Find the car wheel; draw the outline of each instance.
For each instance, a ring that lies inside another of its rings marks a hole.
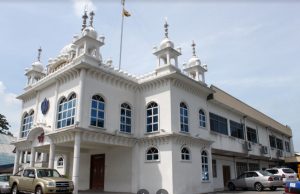
[[[19,193],[18,190],[17,184],[14,184],[12,188],[12,189],[11,193],[14,194],[18,194]]]
[[[260,183],[255,183],[254,187],[256,191],[263,191],[263,185]]]
[[[278,188],[274,186],[270,187],[271,192],[272,191],[274,191]]]
[[[37,188],[36,186],[35,193],[36,194],[43,194],[42,188],[39,186]]]
[[[231,191],[234,191],[236,189],[234,184],[233,183],[229,183],[228,185],[228,189]]]

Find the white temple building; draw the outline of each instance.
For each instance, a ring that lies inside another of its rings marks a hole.
[[[111,60],[104,61],[100,49],[104,44],[104,37],[99,37],[93,25],[93,13],[90,13],[89,25],[86,25],[88,17],[85,12],[82,31],[71,43],[65,46],[57,57],[49,60],[47,65],[42,64],[39,57],[25,73],[28,81],[23,93],[17,97],[22,101],[22,118],[20,118],[20,131],[18,139],[13,142],[16,148],[14,172],[27,166],[41,166],[58,169],[60,173],[72,179],[75,187],[74,193],[78,194],[78,190],[97,190],[136,193],[142,189],[155,193],[162,188],[170,194],[187,194],[204,193],[223,189],[230,178],[234,178],[245,170],[253,170],[271,167],[282,164],[285,157],[293,156],[292,130],[232,96],[216,86],[208,86],[205,81],[206,66],[202,64],[196,53],[195,43],[192,44],[191,59],[182,65],[178,62],[181,51],[168,36],[168,23],[165,24],[165,36],[158,46],[154,48],[153,54],[157,59],[157,64],[153,64],[154,72],[141,76],[134,76],[114,67]],[[26,156],[30,156],[30,164],[23,163]]]

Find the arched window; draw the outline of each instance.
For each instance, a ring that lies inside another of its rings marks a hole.
[[[59,157],[57,161],[57,165],[58,167],[62,167],[64,165],[64,161],[63,157]]]
[[[205,128],[206,126],[206,118],[205,113],[201,108],[199,111],[199,121],[200,127],[201,127]]]
[[[127,103],[123,103],[121,106],[121,110],[120,123],[120,131],[124,132],[131,133],[131,125],[132,127],[131,120],[132,116],[131,115],[131,108]]]
[[[94,95],[92,98],[91,107],[91,116],[90,125],[98,127],[104,128],[104,119],[105,103],[103,98],[102,97],[98,95]]]
[[[147,122],[147,132],[154,132],[158,131],[158,119],[159,115],[158,111],[158,107],[157,103],[153,102],[152,102],[148,104],[146,113],[147,117],[146,124]]]
[[[202,151],[201,155],[202,161],[202,180],[206,181],[209,180],[209,170],[208,155],[206,151]]]
[[[188,148],[187,147],[183,147],[181,150],[181,159],[184,160],[190,160],[190,152]]]
[[[159,160],[159,153],[157,148],[153,147],[152,147],[148,149],[146,155],[146,160],[149,161],[155,161]]]
[[[189,132],[188,125],[188,109],[185,103],[181,102],[180,105],[180,130],[183,132]]]
[[[75,124],[74,123],[75,118],[76,102],[76,95],[74,92],[68,99],[64,97],[60,100],[58,108],[58,117],[57,128],[61,128]]]
[[[28,114],[29,113],[25,113],[25,115],[23,117],[22,129],[21,133],[21,137],[27,137],[28,134],[30,129],[31,129],[33,123],[34,111],[32,111]]]

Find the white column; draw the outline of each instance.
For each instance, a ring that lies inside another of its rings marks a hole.
[[[48,169],[49,168],[54,168],[54,164],[55,154],[55,145],[51,140],[50,144],[49,159]]]
[[[56,116],[57,118],[57,106],[53,106],[54,112],[53,116],[52,117],[52,127],[51,125],[52,130],[56,129],[56,124],[57,120]],[[54,99],[56,103],[58,99],[58,97],[59,81],[56,81],[56,84],[54,94]]]
[[[86,118],[82,118],[84,117],[84,114],[82,114],[83,110],[82,110],[84,106],[84,100],[83,102],[84,97],[83,96],[85,95],[84,90],[84,86],[86,74],[86,69],[81,69],[80,74],[79,88],[80,92],[80,97],[78,99],[78,104],[76,114],[77,114],[76,117],[75,124],[78,120],[79,121],[79,125],[77,126],[81,127],[82,125],[82,121]]]
[[[31,149],[31,153],[30,157],[31,155],[30,160],[30,167],[34,167],[35,161],[35,153],[36,155],[35,149],[33,146]]]
[[[170,65],[170,56],[168,52],[166,56],[167,58],[167,65]]]
[[[74,150],[73,159],[73,167],[72,180],[74,184],[74,189],[73,194],[78,194],[78,186],[79,174],[80,156],[80,152],[81,136],[80,132],[75,132]]]
[[[17,173],[19,165],[20,155],[21,152],[17,149],[16,148],[15,160],[14,161],[14,165],[13,174]]]
[[[40,95],[40,92],[37,91],[36,100],[35,104],[36,108],[35,106],[34,117],[34,123],[37,123],[37,117],[39,109],[38,107]]]
[[[23,159],[24,163],[27,163],[28,151],[25,151],[24,158]]]
[[[67,175],[67,168],[68,158],[68,154],[65,154],[64,157],[63,165],[63,169],[64,175]]]
[[[138,143],[136,143],[131,149],[132,153],[132,157],[131,161],[132,161],[131,167],[132,171],[132,178],[131,176],[132,182],[131,193],[136,193],[139,187],[140,173],[140,167],[139,162],[140,164],[139,150],[140,152]]]

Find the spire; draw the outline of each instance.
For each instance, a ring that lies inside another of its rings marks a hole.
[[[169,26],[167,22],[167,18],[165,18],[165,22],[164,26],[165,30],[165,38],[168,38],[168,26]]]
[[[92,11],[91,11],[89,15],[90,15],[90,26],[93,27],[93,21],[95,13]]]
[[[38,50],[38,55],[37,59],[40,63],[41,54],[42,50],[41,46]]]
[[[85,9],[84,14],[82,17],[83,19],[82,29],[83,31],[86,27],[86,21],[88,17],[87,15],[87,11]]]
[[[193,55],[195,57],[196,57],[196,53],[195,48],[196,44],[195,43],[193,39],[192,43],[191,47],[192,45]]]

